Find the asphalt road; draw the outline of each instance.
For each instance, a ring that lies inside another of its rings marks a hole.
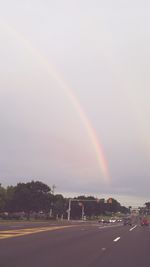
[[[19,223],[15,225],[5,225],[5,229],[0,229],[0,267],[78,267],[127,267],[150,267],[150,227],[132,226],[133,227],[127,226],[115,225],[103,227],[96,223],[90,224],[85,223],[74,225],[68,225],[64,228],[65,225],[37,225],[30,227],[20,228]]]

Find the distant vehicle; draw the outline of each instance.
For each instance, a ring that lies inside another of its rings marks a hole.
[[[109,222],[111,223],[115,223],[116,221],[116,219],[110,219]]]
[[[102,219],[97,222],[101,223],[110,223],[110,220]]]
[[[117,219],[117,222],[122,222],[122,219]]]
[[[127,217],[126,219],[125,217],[123,221],[124,225],[128,225],[132,226],[132,221],[130,217]]]
[[[110,223],[110,220],[104,220],[103,223]]]
[[[149,223],[147,219],[145,218],[141,220],[141,226],[149,226]]]

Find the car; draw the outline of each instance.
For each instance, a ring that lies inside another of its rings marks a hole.
[[[110,223],[110,220],[105,219],[103,222],[104,223]]]
[[[141,226],[149,226],[149,223],[147,219],[145,218],[141,220]]]
[[[115,223],[116,221],[116,219],[110,219],[109,222],[111,223]]]
[[[97,222],[101,223],[110,223],[110,221],[105,219],[102,219]]]

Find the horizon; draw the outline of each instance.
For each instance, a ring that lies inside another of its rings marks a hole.
[[[103,193],[85,192],[84,191],[78,192],[68,192],[57,190],[57,186],[55,186],[55,190],[54,195],[60,194],[67,198],[75,198],[81,196],[89,197],[90,196],[100,199],[104,199],[103,198],[106,200],[110,198],[114,198],[115,199],[123,206],[127,207],[132,206],[132,208],[143,207],[147,201],[148,202],[149,202],[149,198],[143,197],[137,198],[134,196],[130,196],[121,195],[110,193],[103,194]],[[7,188],[7,186],[15,186],[19,183],[27,183],[24,181],[20,181],[22,182],[17,182],[16,184],[12,184],[6,185],[1,184],[2,187]],[[27,182],[36,181],[38,180],[32,180],[32,179]],[[53,185],[49,186],[52,192],[52,189]],[[39,180],[37,181],[44,182],[40,180]]]

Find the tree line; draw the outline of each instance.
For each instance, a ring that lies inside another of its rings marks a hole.
[[[0,217],[5,218],[20,218],[21,216],[30,219],[31,216],[37,218],[42,217],[49,219],[63,218],[67,219],[69,210],[69,202],[70,198],[66,198],[61,194],[54,194],[53,190],[46,184],[40,181],[33,181],[25,183],[19,183],[13,187],[12,185],[5,188],[0,184]],[[118,212],[123,213],[128,213],[129,209],[121,205],[116,199],[110,198],[108,200],[102,199],[97,199],[93,196],[87,196],[89,197],[84,196],[80,196],[72,198],[71,201],[70,213],[71,219],[80,219],[84,207],[84,214],[88,219],[92,218],[97,217],[101,215],[106,215]]]

